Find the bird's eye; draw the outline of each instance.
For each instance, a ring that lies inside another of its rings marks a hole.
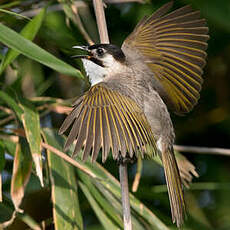
[[[96,51],[98,56],[103,56],[104,52],[105,51],[101,48],[98,48],[97,51]]]

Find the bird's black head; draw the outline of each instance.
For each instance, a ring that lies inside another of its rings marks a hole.
[[[102,67],[108,67],[112,66],[113,62],[116,61],[122,63],[126,62],[125,61],[125,56],[122,50],[118,46],[111,44],[93,44],[95,45],[87,46],[75,46],[72,48],[76,48],[84,50],[88,52],[88,55],[81,55],[73,56],[77,58],[87,59]]]

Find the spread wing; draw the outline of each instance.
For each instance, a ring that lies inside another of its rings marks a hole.
[[[206,26],[206,22],[204,19],[200,19],[200,15],[199,11],[194,11],[189,5],[181,8],[170,13],[166,14],[172,6],[172,2],[164,5],[151,16],[149,17],[144,17],[123,43],[122,48],[126,55],[131,55],[133,51],[142,59],[152,72],[155,79],[155,85],[153,86],[158,92],[168,106],[175,112],[179,114],[189,112],[197,102],[199,98],[199,92],[201,89],[202,80],[201,76],[203,72],[202,69],[205,64],[206,52],[208,36],[208,29]]]
[[[76,155],[83,147],[83,160],[87,159],[91,152],[93,162],[97,157],[100,149],[102,149],[102,161],[105,161],[109,153],[110,149],[112,150],[113,158],[118,160],[121,156],[124,158],[132,158],[134,153],[140,152],[142,155],[151,149],[155,149],[155,141],[149,124],[143,112],[134,101],[128,97],[121,95],[118,91],[111,90],[99,84],[94,86],[84,95],[74,103],[74,108],[68,116],[61,127],[59,133],[63,133],[73,124],[69,134],[65,146],[66,150],[73,142],[76,139],[75,149],[73,155]],[[154,153],[151,150],[149,154]]]

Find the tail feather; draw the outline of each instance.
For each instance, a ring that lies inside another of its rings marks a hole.
[[[162,159],[167,185],[170,203],[173,223],[175,223],[176,221],[177,227],[181,227],[184,221],[185,209],[185,204],[183,191],[182,186],[182,182],[180,176],[173,149],[169,149],[168,151],[162,151]]]

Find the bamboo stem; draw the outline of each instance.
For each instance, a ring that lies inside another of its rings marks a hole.
[[[202,147],[192,146],[188,146],[174,145],[174,149],[177,151],[182,152],[197,153],[202,154],[208,154],[225,155],[230,156],[230,149],[219,148],[211,147],[212,148],[208,147]]]
[[[102,0],[93,0],[94,9],[97,21],[98,30],[99,32],[101,43],[109,43],[109,38],[107,28],[105,16],[103,3]]]
[[[131,216],[130,207],[129,195],[128,178],[127,167],[127,163],[119,164],[119,171],[121,188],[122,204],[123,210],[123,214],[124,230],[132,230]]]
[[[119,170],[121,189],[122,204],[123,210],[123,214],[124,230],[132,230],[131,215],[130,208],[129,193],[128,182],[127,163],[123,163],[125,164],[119,164]],[[93,2],[97,23],[101,43],[109,43],[109,39],[106,22],[105,16],[103,3],[102,0],[93,0]]]

